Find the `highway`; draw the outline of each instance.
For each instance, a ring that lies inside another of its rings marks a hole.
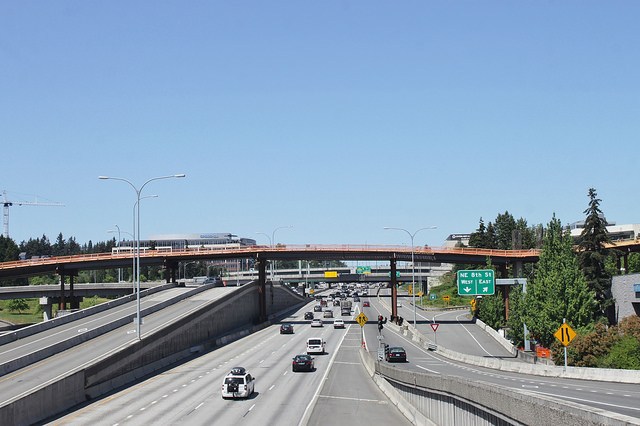
[[[211,424],[212,420],[248,424],[318,425],[332,423],[332,415],[351,425],[378,423],[410,424],[367,375],[357,354],[362,342],[361,326],[350,320],[345,330],[333,330],[331,319],[326,319],[324,328],[311,328],[303,318],[306,311],[311,311],[315,301],[310,303],[282,321],[294,323],[295,335],[281,335],[277,324],[160,373],[151,378],[105,397],[49,422],[56,425],[97,424]],[[491,383],[510,388],[516,392],[535,393],[640,419],[640,390],[637,385],[535,376],[492,370],[456,362],[420,347],[400,333],[398,326],[387,324],[382,333],[385,342],[393,346],[404,346],[409,362],[395,365],[400,368]],[[132,324],[0,379],[0,399],[4,401],[68,371],[136,341],[135,328]],[[503,347],[467,319],[466,310],[418,313],[418,327],[429,339],[434,336],[428,321],[435,316],[439,323],[437,339],[439,344],[459,352],[480,356],[503,358],[512,356]],[[215,288],[145,318],[143,331],[155,329],[233,289]],[[220,388],[224,375],[234,366],[243,366],[257,378],[255,395],[246,400],[222,400]],[[369,307],[354,303],[354,314],[364,312],[370,320],[363,330],[367,349],[375,358],[378,345],[376,315],[390,316],[389,298],[378,298],[371,294]],[[311,373],[292,373],[290,364],[293,355],[304,352],[306,337],[321,336],[327,343],[327,354],[316,356],[316,371]],[[399,313],[405,318],[413,318],[413,307],[404,298]],[[347,319],[339,316],[339,307],[334,307],[334,316]]]
[[[135,323],[130,324],[119,328],[67,350],[55,354],[43,360],[9,374],[0,377],[0,405],[12,399],[29,392],[36,387],[81,368],[137,341]],[[74,333],[83,333],[100,323],[129,315],[135,311],[135,301],[119,307],[73,322],[63,327],[59,327],[13,343],[11,348],[6,351],[4,344],[0,347],[6,360],[15,357],[15,352],[34,350],[35,347],[46,347],[53,335],[53,341]],[[166,324],[206,305],[230,292],[235,291],[236,287],[212,288],[187,299],[183,300],[152,314],[143,317],[142,334],[149,333],[161,328]],[[174,289],[140,299],[145,306],[161,302],[176,295],[185,289]]]
[[[395,330],[399,328],[388,326],[383,331],[385,343],[404,347],[407,352],[408,362],[397,366],[406,369],[450,376],[457,376],[468,380],[499,384],[519,392],[530,392],[613,412],[640,419],[640,387],[636,384],[594,381],[538,376],[507,372],[484,368],[453,361],[440,355],[436,352],[427,351]],[[465,311],[449,311],[437,313],[435,317],[447,322],[438,327],[438,343],[461,353],[491,357],[504,358],[506,354],[511,355],[499,344],[478,327],[469,323]],[[371,305],[376,314],[389,315],[388,299],[371,297]],[[433,339],[433,332],[426,320],[432,317],[421,316],[424,323],[418,325],[419,330],[428,338]],[[413,307],[402,306],[401,315],[413,319]]]
[[[87,424],[128,425],[169,424],[209,425],[215,420],[215,424],[274,425],[322,425],[340,423],[355,425],[376,423],[399,425],[410,425],[408,421],[387,399],[366,374],[358,355],[361,342],[360,325],[349,323],[345,329],[333,329],[332,319],[325,319],[325,327],[313,328],[303,319],[305,311],[312,311],[313,302],[282,321],[294,324],[294,335],[279,334],[279,325],[272,326],[171,369],[50,422],[54,425],[82,425]],[[245,367],[256,379],[255,394],[246,400],[222,400],[220,388],[224,377],[235,365]],[[314,356],[316,371],[292,373],[290,360],[297,354],[306,352],[306,338],[321,336],[326,342],[327,354]],[[333,313],[340,314],[337,306]]]
[[[80,334],[85,333],[98,328],[116,320],[132,315],[136,313],[136,302],[135,300],[113,308],[99,314],[58,326],[48,332],[35,334],[0,346],[0,364],[4,363],[17,358],[26,356],[34,351],[44,347],[50,346],[64,340],[72,338]],[[168,290],[141,298],[140,302],[142,310],[178,296],[190,290],[189,288],[174,288]]]

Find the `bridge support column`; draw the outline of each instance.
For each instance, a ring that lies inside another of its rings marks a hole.
[[[397,275],[396,271],[397,266],[396,264],[397,262],[394,255],[394,259],[390,259],[390,272],[391,294],[391,301],[392,305],[391,314],[391,318],[394,319],[397,317]]]
[[[256,265],[258,268],[258,289],[259,301],[258,299],[259,307],[259,322],[261,323],[267,321],[266,300],[266,263],[265,259],[258,258]]]
[[[66,310],[65,291],[65,275],[61,273],[60,273],[59,277],[60,289],[61,292],[60,299],[58,307],[59,310]]]
[[[69,276],[70,282],[70,296],[69,301],[70,309],[80,309],[80,302],[82,299],[82,297],[75,297],[74,292],[74,274],[70,274]]]
[[[47,321],[51,319],[52,319],[52,302],[50,298],[46,297],[41,297],[39,300],[40,305],[43,312],[43,321]]]

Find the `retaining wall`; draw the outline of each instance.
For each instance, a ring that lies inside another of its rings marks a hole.
[[[33,424],[69,409],[78,404],[99,396],[151,374],[155,371],[211,348],[228,343],[269,325],[270,323],[257,324],[259,313],[257,283],[244,285],[239,291],[227,295],[177,320],[161,330],[143,335],[143,339],[113,354],[108,355],[89,366],[43,386],[26,395],[20,395],[0,408],[0,424],[13,425]],[[309,301],[280,285],[267,285],[267,312],[271,320],[305,304]]]

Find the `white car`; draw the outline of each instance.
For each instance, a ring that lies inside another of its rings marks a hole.
[[[313,319],[311,322],[311,327],[323,327],[323,323],[321,319]]]
[[[344,320],[343,320],[339,318],[334,320],[334,325],[333,323],[334,329],[342,328],[345,328],[345,325]]]
[[[255,378],[250,375],[243,367],[234,367],[225,377],[222,386],[222,399],[231,398],[247,398],[251,396],[255,389]]]
[[[306,351],[308,355],[313,354],[325,354],[325,341],[320,337],[307,338],[307,347]]]

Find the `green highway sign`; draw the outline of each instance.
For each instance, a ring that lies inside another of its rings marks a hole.
[[[488,269],[486,270],[461,270],[457,272],[457,278],[458,294],[465,296],[490,295],[495,294],[495,275],[493,270]]]
[[[371,268],[370,266],[358,266],[356,269],[356,273],[359,274],[370,274],[372,273]]]

